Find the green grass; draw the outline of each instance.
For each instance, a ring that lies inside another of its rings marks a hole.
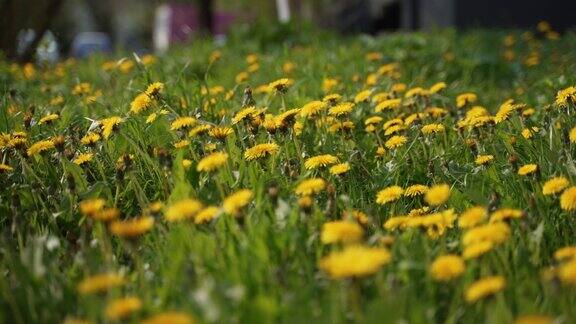
[[[267,32],[235,33],[221,49],[206,40],[176,49],[145,66],[130,54],[123,58],[135,63],[130,71],[103,70],[104,57],[64,62],[55,67],[36,67],[36,75],[25,77],[23,68],[0,62],[0,133],[27,132],[27,143],[21,150],[0,141],[0,161],[14,170],[0,174],[0,321],[7,323],[61,322],[66,318],[81,318],[103,323],[106,304],[121,296],[138,296],[143,307],[125,320],[135,322],[162,311],[184,311],[200,322],[241,323],[362,322],[483,322],[508,323],[523,315],[542,314],[568,322],[576,320],[574,284],[541,278],[543,270],[558,263],[553,256],[557,249],[576,244],[574,212],[561,210],[558,196],[543,196],[542,183],[554,176],[564,176],[575,184],[574,146],[566,135],[576,125],[573,102],[563,109],[554,104],[557,91],[576,84],[576,34],[568,33],[555,41],[544,38],[523,39],[521,31],[439,31],[396,35],[341,37],[310,30],[298,34],[289,27],[271,27]],[[432,239],[421,229],[387,231],[382,226],[389,218],[426,205],[422,198],[406,198],[384,205],[376,204],[376,192],[391,185],[407,186],[418,183],[429,185],[447,183],[452,187],[449,202],[433,210],[454,209],[458,214],[475,205],[523,210],[523,218],[510,220],[511,237],[484,256],[467,261],[463,276],[446,283],[434,281],[428,269],[438,255],[463,253],[462,230],[456,221],[444,234]],[[376,113],[372,102],[359,102],[347,118],[356,125],[352,132],[328,132],[329,124],[297,117],[304,127],[300,136],[292,130],[270,134],[262,127],[252,131],[242,124],[231,126],[231,118],[242,109],[243,91],[286,77],[295,81],[285,94],[254,94],[256,106],[274,114],[323,98],[322,80],[337,77],[340,84],[331,90],[351,102],[360,90],[389,91],[394,83],[405,83],[408,89],[447,82],[447,89],[392,111]],[[192,196],[207,205],[221,206],[224,196],[243,188],[252,189],[254,197],[238,218],[223,213],[207,225],[191,222],[168,223],[160,212],[152,229],[134,240],[113,235],[106,224],[80,214],[79,202],[93,198],[104,198],[109,206],[119,208],[122,220],[144,214],[150,203],[161,200],[166,206]],[[323,245],[319,237],[324,223],[342,218],[342,212],[354,209],[368,214],[369,222],[364,227],[363,245],[382,246],[382,237],[392,236],[391,262],[370,276],[332,280],[318,265],[321,258],[343,248],[343,244]],[[523,118],[517,110],[505,122],[457,131],[457,123],[469,107],[456,109],[456,96],[465,92],[476,92],[479,104],[493,114],[509,97],[536,110],[532,116]],[[426,116],[400,133],[409,139],[405,145],[378,157],[375,150],[387,140],[380,122],[377,135],[365,132],[364,119],[378,114],[386,121],[431,107],[442,107],[449,112],[443,117]],[[181,116],[193,116],[203,123],[233,127],[234,133],[221,142],[206,136],[188,138],[191,143],[182,149],[173,148],[181,135],[169,129],[171,121]],[[125,273],[126,283],[103,294],[79,295],[78,282],[103,271]],[[467,303],[463,295],[472,282],[488,275],[501,275],[507,280],[504,290],[474,303]],[[113,116],[125,118],[110,137],[91,147],[79,143],[94,121]],[[310,213],[302,210],[293,188],[309,177],[323,177],[329,187],[315,197]],[[303,161],[318,154],[332,154],[352,167],[344,176],[332,176],[326,168],[306,170]],[[196,171],[196,163],[205,155],[207,142],[230,154],[227,166],[212,174]],[[164,90],[147,111],[137,114],[129,113],[131,101],[152,82],[164,82]],[[281,149],[274,156],[249,162],[242,157],[246,148],[273,140]],[[58,135],[66,136],[63,153],[55,149],[28,157],[25,148]],[[396,62],[400,70],[397,79],[382,75],[374,85],[365,85],[366,78],[384,64]],[[248,68],[245,58],[250,52],[258,56],[259,69],[245,82],[236,83],[235,76]],[[503,39],[509,34],[516,36],[515,60],[505,61]],[[423,136],[420,127],[433,122],[445,125],[445,133]],[[82,167],[71,162],[79,152],[94,152],[93,160]],[[539,165],[537,175],[518,176],[517,167],[530,163]],[[493,154],[494,160],[486,166],[475,165],[476,154]],[[125,154],[134,156],[130,167],[118,171],[117,160]],[[90,94],[74,95],[73,88],[81,82],[91,83]],[[41,117],[58,111],[60,117],[51,124],[37,124]],[[526,66],[524,59],[534,51],[540,58],[539,65]],[[203,94],[202,87],[223,86],[223,94]],[[520,135],[524,127],[540,128],[530,140]],[[152,123],[145,123],[149,113],[167,110]],[[209,64],[209,55],[216,49],[221,52],[221,59]],[[368,52],[382,53],[376,62],[365,59]],[[282,71],[287,60],[296,65],[291,73]],[[192,160],[191,168],[183,168],[182,159]],[[57,95],[64,99],[61,104],[50,104]],[[475,140],[475,151],[466,145],[466,140]],[[91,104],[85,97],[101,92]],[[32,126],[25,127],[26,116],[32,116]]]

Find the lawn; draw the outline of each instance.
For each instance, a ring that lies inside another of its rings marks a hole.
[[[85,60],[68,59],[53,66],[18,65],[0,60],[0,323],[63,323],[133,322],[158,323],[347,323],[482,323],[570,323],[576,321],[576,119],[576,33],[560,34],[543,22],[531,30],[438,30],[428,33],[401,33],[376,36],[342,36],[290,25],[234,31],[224,46],[201,40],[157,56],[122,53],[109,57],[96,55]]]

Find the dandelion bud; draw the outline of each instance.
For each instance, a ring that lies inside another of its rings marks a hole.
[[[242,101],[242,108],[253,106],[255,106],[256,102],[254,100],[252,95],[252,91],[250,87],[247,87],[244,91],[244,93]]]
[[[511,155],[508,160],[508,161],[513,168],[516,168],[517,166],[518,159],[516,155]]]
[[[29,130],[31,126],[31,124],[33,113],[29,111],[25,113],[23,119],[24,128],[27,130]]]

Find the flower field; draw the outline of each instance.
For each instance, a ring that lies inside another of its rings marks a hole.
[[[344,37],[316,32],[289,32],[286,42],[276,42],[270,35],[234,36],[222,47],[203,40],[160,56],[130,55],[64,61],[52,67],[0,63],[0,270],[0,321],[7,323],[91,323],[108,322],[163,323],[345,323],[572,323],[576,321],[576,48],[576,34],[556,32],[543,22],[532,31],[442,31],[423,33]]]

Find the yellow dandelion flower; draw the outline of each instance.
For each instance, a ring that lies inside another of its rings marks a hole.
[[[80,83],[75,86],[72,91],[72,94],[76,95],[80,95],[87,94],[91,92],[92,92],[92,87],[90,83],[84,82],[82,83]]]
[[[312,178],[304,180],[295,188],[295,192],[297,195],[304,196],[308,196],[319,193],[320,192],[324,190],[326,186],[326,184],[324,180],[320,178]]]
[[[525,176],[536,172],[538,168],[539,167],[535,164],[528,164],[521,166],[518,170],[518,175],[523,176]]]
[[[549,195],[556,194],[561,192],[568,187],[570,183],[568,179],[564,177],[554,177],[545,182],[543,186],[542,187],[542,193],[545,195]]]
[[[345,102],[337,104],[329,109],[329,115],[334,116],[342,116],[350,113],[354,107],[354,104],[349,102]]]
[[[92,145],[98,142],[101,138],[100,134],[92,132],[90,132],[85,135],[85,136],[81,138],[81,143],[84,145]]]
[[[438,82],[431,86],[429,90],[428,91],[433,94],[439,93],[447,87],[447,84],[444,82]]]
[[[119,320],[127,317],[131,314],[138,311],[142,308],[142,303],[139,298],[135,297],[125,297],[123,298],[115,299],[110,302],[106,305],[105,312],[105,317],[109,320]]]
[[[432,117],[435,118],[439,118],[448,114],[448,110],[438,107],[427,107],[424,112],[428,114]]]
[[[368,101],[372,93],[372,91],[370,90],[363,90],[355,95],[354,100],[355,103],[358,103]]]
[[[395,125],[403,125],[404,123],[403,119],[399,118],[395,118],[390,120],[389,120],[384,123],[383,125],[383,129],[385,130]]]
[[[342,97],[340,94],[334,93],[333,94],[329,94],[325,96],[322,98],[322,102],[327,104],[334,105],[341,101]]]
[[[520,108],[524,107],[526,105],[520,104],[515,104],[513,99],[508,99],[500,106],[498,111],[494,117],[494,120],[497,124],[507,120],[511,115],[512,113]]]
[[[564,108],[568,107],[569,102],[570,103],[576,103],[576,86],[571,86],[569,87],[561,90],[557,92],[555,103],[558,106]]]
[[[424,97],[428,96],[429,94],[427,90],[422,88],[423,87],[417,87],[409,89],[405,94],[404,97],[407,98],[415,97],[419,96]]]
[[[78,165],[82,165],[91,161],[92,161],[94,154],[92,153],[80,153],[72,162]]]
[[[576,186],[572,186],[572,187],[566,189],[560,197],[560,205],[563,210],[567,211],[571,211],[576,210]]]
[[[322,89],[324,93],[327,93],[331,91],[339,84],[339,80],[334,78],[324,78],[322,82]]]
[[[14,170],[13,167],[10,166],[6,164],[2,163],[0,163],[0,173],[5,173],[12,172]]]
[[[248,189],[242,189],[230,195],[224,199],[223,204],[223,208],[227,214],[234,215],[234,216],[238,215],[240,211],[252,201],[254,195],[252,191]]]
[[[440,124],[427,124],[429,125],[424,125],[421,129],[422,133],[425,135],[427,135],[435,133],[439,133],[444,132],[445,128],[444,125]]]
[[[244,153],[244,157],[247,161],[251,161],[257,159],[262,158],[269,155],[275,155],[279,150],[279,146],[275,143],[272,142],[268,143],[258,144],[248,149]]]
[[[188,219],[194,218],[197,213],[204,207],[201,202],[195,199],[188,198],[179,201],[169,206],[165,211],[164,215],[167,221],[172,222],[180,221]]]
[[[384,135],[387,136],[391,135],[406,129],[407,127],[408,126],[401,124],[397,124],[399,125],[393,125],[385,129]]]
[[[392,92],[396,93],[400,93],[406,91],[407,87],[408,86],[404,83],[396,83],[392,85],[391,90]]]
[[[558,277],[563,284],[568,284],[574,286],[576,286],[576,259],[574,259],[569,262],[562,264],[558,270]]]
[[[559,249],[555,251],[554,256],[554,258],[558,261],[564,261],[572,259],[576,259],[576,246],[568,246]]]
[[[504,289],[506,282],[505,278],[501,276],[492,276],[483,278],[475,282],[468,287],[465,294],[465,298],[468,303],[473,303],[479,300],[489,296],[497,293]]]
[[[368,52],[365,57],[367,61],[378,61],[382,59],[383,55],[381,53],[377,52]]]
[[[219,126],[217,127],[213,127],[208,131],[208,135],[214,138],[221,140],[223,140],[234,132],[232,128],[223,126]]]
[[[375,110],[376,112],[380,112],[386,110],[391,110],[399,108],[401,106],[402,100],[400,99],[388,99],[381,102],[377,105],[376,104]]]
[[[384,229],[388,230],[389,231],[393,231],[399,228],[403,230],[406,226],[409,218],[408,216],[396,216],[389,218],[383,225]]]
[[[491,213],[490,220],[491,223],[504,221],[508,219],[515,219],[523,217],[524,215],[523,211],[518,209],[506,208],[501,208]]]
[[[141,60],[143,64],[143,65],[148,66],[154,64],[157,60],[157,59],[154,55],[148,54],[147,54],[143,56]]]
[[[444,204],[448,200],[450,196],[451,192],[450,186],[447,184],[438,184],[440,185],[435,185],[430,188],[426,193],[424,198],[427,203],[432,206],[436,206]]]
[[[48,124],[58,119],[59,118],[59,114],[55,113],[51,114],[50,114],[46,116],[45,116],[39,120],[38,124],[40,125],[44,124]]]
[[[200,160],[197,166],[197,171],[202,172],[211,172],[216,170],[220,168],[226,164],[228,159],[228,154],[224,152],[215,152],[208,155]]]
[[[147,318],[140,322],[142,324],[194,324],[196,323],[195,319],[191,316],[185,313],[181,312],[163,312],[165,313],[160,313]]]
[[[150,97],[155,97],[159,96],[159,95],[164,88],[164,84],[160,82],[154,82],[148,86],[145,92],[145,94],[149,96]]]
[[[475,227],[465,232],[462,239],[462,243],[466,246],[476,243],[484,241],[488,241],[494,244],[499,244],[505,242],[509,237],[511,232],[509,226],[505,223],[501,222],[499,223],[491,223]]]
[[[260,114],[262,112],[254,106],[250,106],[241,110],[235,114],[232,120],[232,124],[237,124],[245,120],[253,118],[255,116]]]
[[[549,316],[543,315],[525,315],[515,319],[514,324],[553,324],[554,322],[554,318]]]
[[[84,215],[87,216],[91,216],[100,211],[104,208],[106,204],[106,200],[99,198],[95,198],[97,199],[91,199],[82,201],[79,205],[80,212]]]
[[[321,167],[325,167],[332,164],[338,163],[338,158],[332,155],[328,154],[323,154],[325,155],[319,155],[308,158],[305,162],[304,165],[307,170],[315,169]]]
[[[43,140],[38,142],[37,142],[30,146],[27,150],[27,154],[28,156],[32,156],[54,148],[55,146],[54,141],[50,140]]]
[[[110,226],[110,230],[112,234],[122,237],[131,238],[139,236],[149,231],[153,227],[154,223],[154,218],[150,216],[145,216],[143,217],[138,217],[126,220],[112,222]]]
[[[290,126],[295,120],[296,116],[300,113],[300,109],[296,108],[297,109],[291,109],[284,112],[279,115],[275,118],[276,124],[277,124],[279,128],[286,128]]]
[[[424,207],[416,209],[412,209],[409,213],[408,216],[412,217],[413,216],[421,216],[425,215],[429,212],[430,208],[431,207],[425,206]]]
[[[376,202],[379,204],[385,204],[399,199],[404,194],[404,190],[402,187],[398,186],[391,186],[382,190],[377,193]]]
[[[311,101],[302,106],[300,110],[300,115],[305,118],[307,118],[315,116],[319,114],[319,113],[327,108],[327,106],[326,102],[320,101]]]
[[[294,80],[287,78],[283,78],[272,82],[268,84],[268,86],[270,90],[274,90],[281,93],[285,93],[290,86],[294,83]]]
[[[535,114],[536,110],[533,108],[527,108],[522,111],[522,116],[525,117],[529,117]]]
[[[78,292],[82,295],[86,295],[96,293],[100,293],[105,292],[110,289],[116,287],[123,285],[125,281],[123,276],[115,273],[103,273],[101,274],[95,275],[84,279],[79,283],[77,288]]]
[[[441,281],[449,281],[457,278],[462,275],[466,268],[463,260],[460,256],[451,254],[437,257],[431,265],[429,270],[434,280]]]
[[[347,246],[344,250],[332,253],[320,260],[319,267],[328,274],[331,278],[336,279],[351,277],[364,277],[375,273],[383,266],[389,263],[391,259],[390,253],[385,248],[375,248],[363,246]]]
[[[136,96],[130,105],[130,112],[137,114],[149,108],[151,104],[151,100],[149,96],[145,93],[140,93],[140,94]]]
[[[118,125],[124,120],[122,118],[117,116],[113,116],[113,117],[106,118],[101,120],[100,121],[102,132],[102,136],[104,139],[108,139],[111,135],[113,131],[117,129]]]
[[[182,165],[185,170],[187,170],[191,167],[193,162],[192,161],[192,160],[187,159],[183,159],[182,161]]]
[[[462,255],[465,260],[478,258],[479,257],[492,250],[495,244],[490,241],[478,241],[480,242],[473,243],[465,247],[463,251]]]
[[[130,72],[133,68],[134,66],[134,62],[130,60],[126,59],[121,62],[118,67],[121,72],[125,74]]]
[[[330,173],[333,175],[340,175],[345,173],[349,171],[350,170],[350,166],[348,162],[344,163],[338,164],[332,166],[330,169]]]
[[[366,125],[370,125],[377,124],[383,121],[383,118],[379,116],[372,116],[368,118],[364,121],[365,126]]]
[[[398,135],[395,135],[393,136],[385,142],[385,144],[386,148],[391,149],[395,149],[400,147],[404,145],[407,141],[407,137]]]
[[[475,160],[475,163],[478,165],[483,165],[487,164],[492,161],[493,161],[494,157],[493,155],[478,155]]]
[[[342,213],[342,218],[345,219],[352,219],[359,223],[359,224],[366,225],[368,224],[369,220],[368,216],[363,212],[358,210],[353,210],[349,211],[346,211]]]
[[[63,104],[64,102],[65,101],[63,96],[59,95],[50,100],[50,105],[55,106],[57,106]]]
[[[172,145],[177,149],[181,149],[186,147],[190,145],[190,141],[188,140],[181,140],[177,142]]]
[[[237,74],[235,78],[235,82],[239,84],[240,83],[246,82],[249,78],[250,74],[248,72],[244,71],[242,71]]]
[[[216,218],[220,212],[220,208],[219,208],[215,206],[208,206],[199,211],[194,218],[194,222],[197,224],[201,224],[204,223],[209,222]]]
[[[181,130],[182,129],[189,128],[195,124],[196,124],[197,120],[196,119],[192,117],[187,116],[185,117],[180,117],[176,119],[171,123],[170,130],[175,131]]]
[[[571,143],[576,143],[576,127],[575,127],[571,129],[569,133],[569,139]]]
[[[404,195],[410,197],[414,197],[425,194],[429,189],[428,186],[419,184],[415,184],[417,185],[412,185],[405,189]]]
[[[473,227],[477,225],[486,220],[488,216],[486,208],[481,206],[476,206],[468,209],[462,213],[459,219],[459,227],[464,229]]]
[[[474,93],[465,93],[458,95],[456,99],[457,108],[461,108],[468,104],[468,103],[472,103],[476,102],[477,98],[477,95]]]
[[[93,219],[104,222],[109,222],[118,218],[121,214],[119,209],[115,208],[104,208],[90,215]]]
[[[539,131],[539,128],[535,127],[531,127],[533,128],[527,128],[523,129],[521,133],[524,138],[527,139],[531,139],[534,135],[535,134]]]
[[[192,137],[196,136],[200,136],[208,133],[213,126],[208,124],[203,124],[205,125],[199,125],[192,128],[188,134],[188,136]]]
[[[361,240],[363,236],[363,230],[361,226],[356,222],[344,221],[332,221],[323,224],[321,234],[321,241],[323,244],[342,243],[352,243],[357,242]]]

